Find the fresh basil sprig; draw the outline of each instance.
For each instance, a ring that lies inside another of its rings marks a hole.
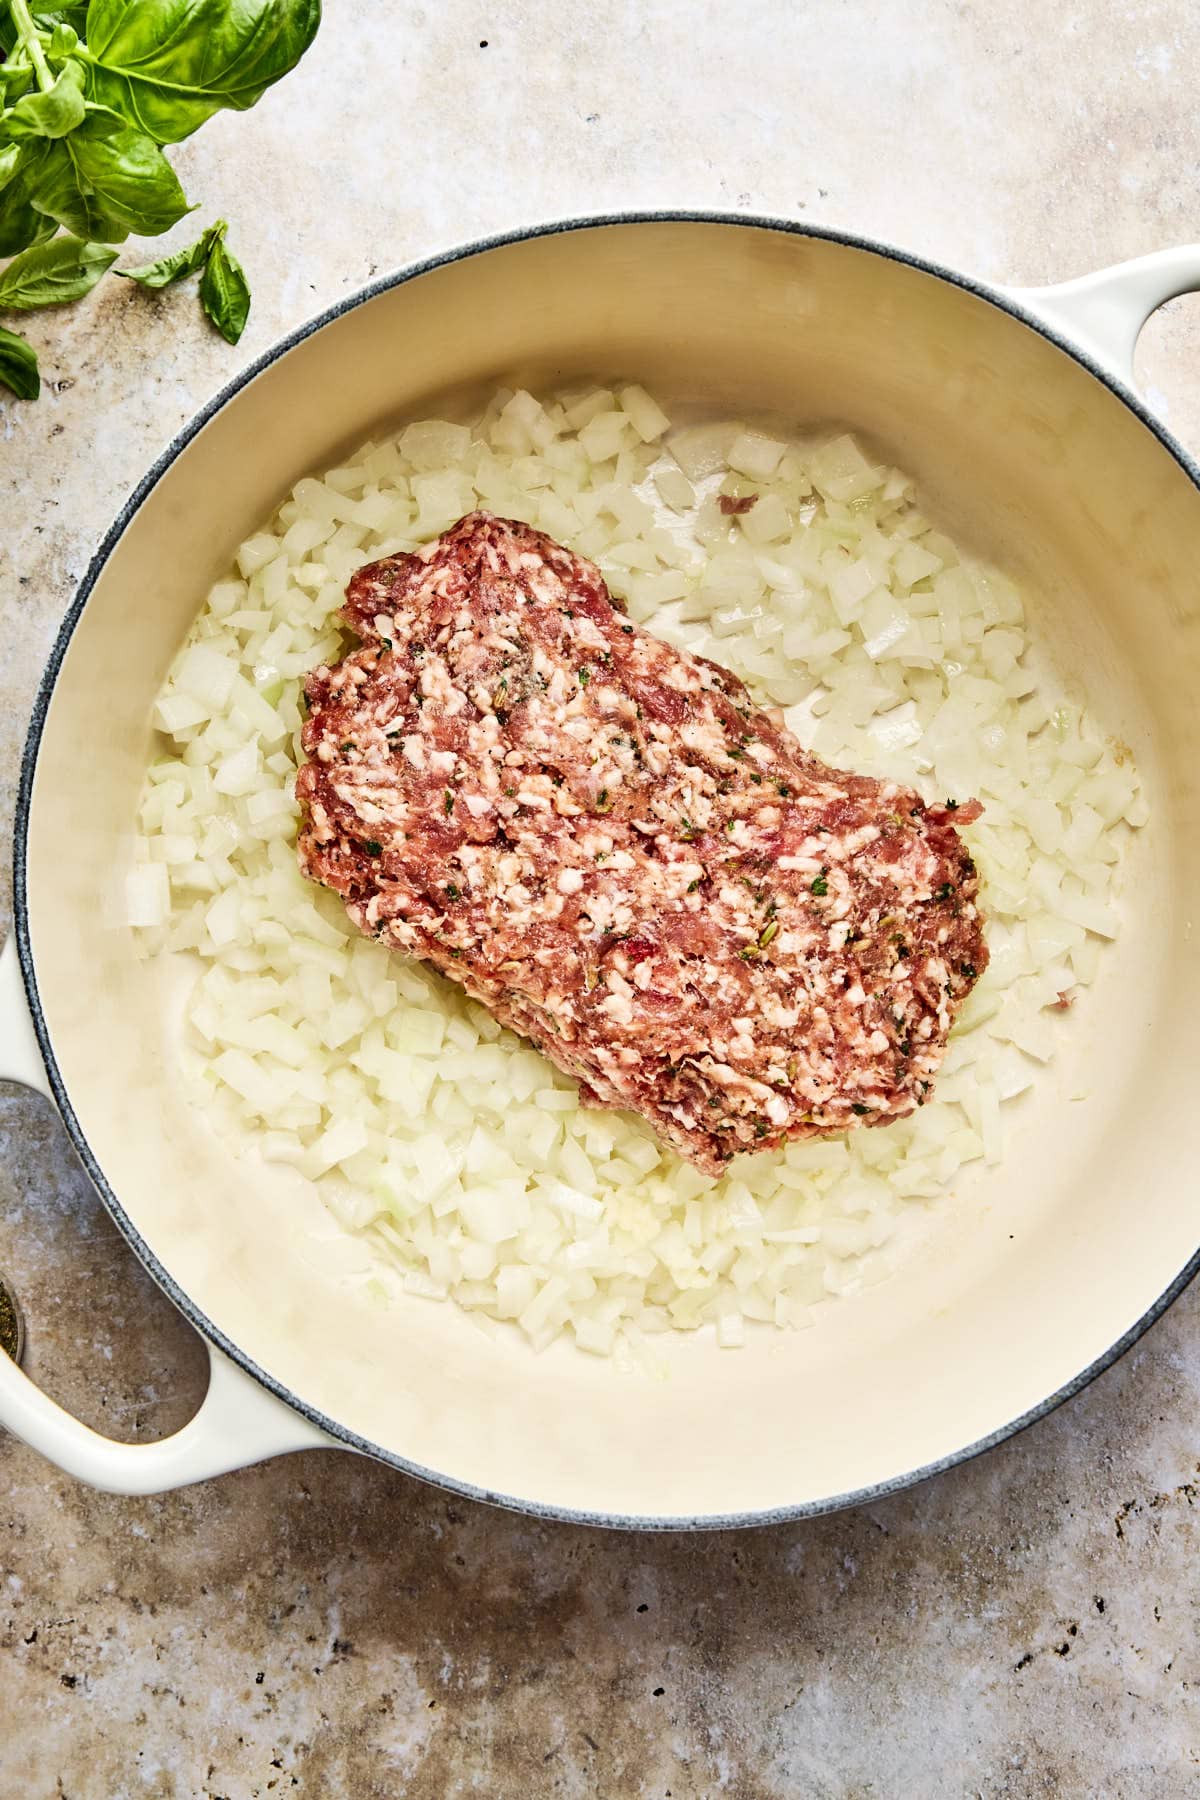
[[[320,24],[320,0],[94,0],[45,8],[35,0],[0,0],[0,258],[13,258],[0,272],[0,309],[28,310],[82,298],[115,260],[114,246],[131,234],[155,237],[170,228],[191,208],[163,148],[182,141],[220,109],[245,110],[300,60]],[[238,342],[248,315],[251,294],[244,270],[225,242],[227,226],[222,219],[185,250],[142,268],[121,272],[145,287],[160,288],[199,272],[199,299],[206,316],[230,343]],[[35,352],[18,334],[0,329],[0,382],[22,398],[36,398],[39,384]]]
[[[202,308],[216,329],[231,343],[236,343],[244,330],[250,307],[250,291],[243,267],[224,242],[228,227],[226,221],[219,220],[191,245],[172,255],[138,269],[116,271],[121,275],[149,289],[162,289],[201,270],[199,297]]]

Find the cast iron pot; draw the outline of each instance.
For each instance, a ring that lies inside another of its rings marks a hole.
[[[1200,1110],[1195,1101],[1200,938],[1191,925],[1200,881],[1200,472],[1131,389],[1133,343],[1153,307],[1200,284],[1200,247],[1172,251],[1041,292],[1014,293],[978,283],[876,243],[770,220],[654,215],[562,223],[475,245],[401,271],[293,333],[214,400],[153,467],[99,549],[57,639],[29,730],[15,831],[16,925],[0,981],[0,1072],[52,1096],[79,1155],[132,1249],[209,1344],[213,1378],[201,1410],[182,1432],[155,1445],[116,1445],[75,1422],[0,1355],[0,1422],[79,1478],[117,1491],[154,1492],[302,1446],[358,1449],[458,1492],[551,1516],[638,1527],[750,1524],[814,1513],[874,1497],[966,1458],[1045,1412],[1118,1356],[1183,1287],[1197,1265]],[[923,1249],[885,1283],[822,1309],[810,1331],[756,1336],[744,1351],[719,1351],[705,1333],[670,1342],[665,1380],[635,1375],[561,1345],[537,1357],[516,1339],[486,1337],[456,1308],[417,1299],[383,1308],[363,1300],[361,1247],[335,1230],[312,1189],[230,1150],[186,1100],[177,1073],[178,994],[162,964],[139,961],[108,900],[129,856],[138,793],[152,748],[151,702],[208,586],[297,478],[452,390],[516,372],[545,383],[596,373],[635,377],[669,399],[845,423],[915,474],[940,517],[1030,582],[1035,622],[1102,726],[1135,750],[1154,812],[1126,868],[1123,935],[1072,1023],[1070,1055],[1012,1110],[1005,1162],[961,1190]]]

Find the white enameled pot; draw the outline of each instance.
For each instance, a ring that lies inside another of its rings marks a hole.
[[[1169,251],[1051,289],[1012,292],[967,279],[876,243],[770,220],[651,214],[553,225],[479,244],[401,271],[294,333],[210,404],[150,471],[104,542],[66,618],[39,696],[28,741],[15,834],[16,929],[0,963],[0,1073],[52,1095],[78,1152],[132,1249],[209,1342],[213,1377],[201,1410],[181,1433],[151,1446],[116,1445],[73,1420],[0,1356],[0,1422],[78,1478],[121,1492],[154,1492],[299,1447],[355,1448],[458,1491],[548,1515],[640,1527],[745,1524],[817,1512],[892,1490],[993,1444],[1079,1388],[1155,1319],[1197,1267],[1200,1115],[1193,1092],[1200,996],[1200,942],[1191,922],[1200,881],[1200,472],[1132,390],[1132,349],[1145,318],[1165,299],[1200,286],[1200,247]],[[926,1248],[883,1284],[822,1309],[808,1332],[755,1335],[745,1350],[724,1353],[703,1333],[670,1342],[667,1379],[646,1379],[560,1344],[538,1357],[514,1338],[486,1336],[449,1304],[364,1305],[356,1246],[335,1231],[312,1190],[233,1154],[188,1103],[176,1073],[177,1004],[160,966],[139,961],[105,900],[128,857],[156,690],[210,583],[297,477],[447,392],[513,373],[547,382],[593,373],[631,376],[669,399],[848,425],[915,474],[941,518],[1028,581],[1036,625],[1103,726],[1137,754],[1153,810],[1127,868],[1124,933],[1083,1006],[1069,1057],[1013,1109],[1010,1153],[947,1208]]]

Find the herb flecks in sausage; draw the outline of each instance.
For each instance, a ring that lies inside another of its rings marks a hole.
[[[925,1101],[957,1010],[988,961],[978,909],[978,877],[956,827],[978,816],[977,803],[929,807],[902,785],[831,769],[800,746],[724,668],[671,647],[618,612],[594,566],[529,527],[476,512],[417,555],[396,555],[358,571],[343,613],[363,647],[311,675],[298,794],[304,810],[299,849],[304,872],[340,893],[360,930],[436,965],[578,1081],[588,1102],[639,1111],[683,1155],[714,1173],[735,1153],[895,1120]]]

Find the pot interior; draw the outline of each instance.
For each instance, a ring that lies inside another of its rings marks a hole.
[[[568,230],[504,244],[434,267],[355,306],[294,345],[221,406],[163,470],[111,549],[77,621],[45,716],[27,824],[26,924],[39,1005],[79,1134],[132,1230],[205,1320],[286,1390],[373,1448],[453,1482],[537,1506],[648,1521],[772,1513],[895,1483],[996,1433],[1064,1387],[1138,1323],[1197,1250],[1192,1206],[1200,1133],[1191,1087],[1200,962],[1189,916],[1199,882],[1200,500],[1186,472],[1137,415],[1073,358],[978,294],[874,250],[777,229],[718,222],[650,220]],[[455,1308],[413,1298],[382,1308],[363,1298],[364,1250],[337,1231],[312,1190],[281,1169],[235,1157],[187,1101],[178,1078],[179,979],[140,961],[111,901],[129,857],[138,793],[152,749],[151,702],[208,586],[301,474],[322,469],[374,431],[427,411],[432,397],[517,376],[538,387],[594,374],[638,379],[671,404],[848,426],[917,478],[939,523],[1018,575],[1031,598],[1033,623],[1102,728],[1134,748],[1154,812],[1126,864],[1123,936],[1079,1008],[1068,1053],[1006,1115],[1010,1144],[1003,1165],[960,1187],[925,1247],[885,1283],[821,1309],[808,1332],[754,1335],[743,1351],[719,1351],[705,1332],[664,1345],[665,1374],[653,1379],[559,1345],[538,1357],[514,1337],[485,1335]]]

